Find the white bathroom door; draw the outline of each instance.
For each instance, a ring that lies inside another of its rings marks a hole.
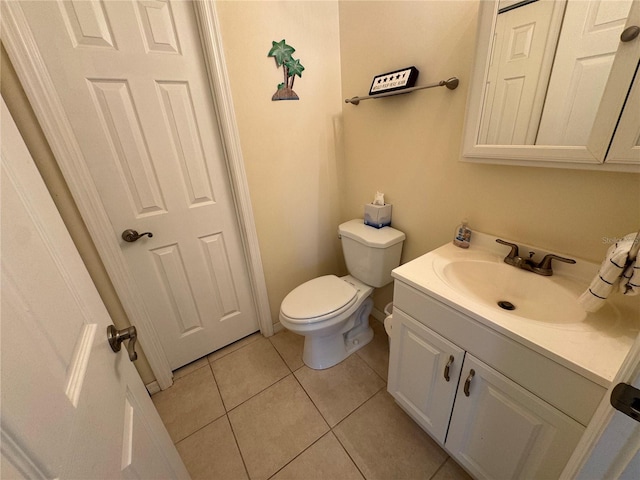
[[[173,370],[259,329],[251,285],[219,130],[191,2],[160,0],[132,1],[21,1],[20,4],[75,136],[111,224],[114,242],[118,243]],[[127,229],[153,233],[128,244],[120,234]]]
[[[636,76],[628,95],[625,107],[622,113],[606,158],[606,162],[613,163],[640,164],[640,77]]]
[[[564,145],[571,146],[587,144],[616,53],[620,44],[620,36],[622,32],[632,4],[632,0],[595,0],[587,1],[569,0],[566,9],[542,116],[536,144],[541,145]]]
[[[576,480],[587,480],[595,478],[605,478],[609,480],[631,480],[640,478],[640,421],[629,417],[619,412],[614,412],[599,438],[595,443],[583,467],[576,476]],[[636,364],[636,376],[627,383],[640,390],[640,364]]]
[[[561,476],[561,480],[586,480],[595,479],[620,480],[635,480],[640,477],[640,421],[618,411],[611,405],[611,395],[615,386],[621,383],[640,389],[640,334],[636,339],[589,424],[585,432]],[[638,412],[637,396],[632,397],[637,399],[630,405]]]
[[[105,331],[111,320],[11,118],[2,100],[1,137],[2,266],[1,407],[1,479],[25,478],[106,478],[188,478],[188,474],[125,349],[117,354],[110,350]]]
[[[540,1],[498,14],[496,21],[492,61],[488,76],[487,95],[490,100],[486,103],[488,110],[483,117],[483,122],[480,141],[484,144],[502,144],[525,145],[534,143],[538,125],[537,120],[546,88],[547,74],[543,67],[545,59],[555,44],[552,33],[553,18],[557,14],[557,8],[552,1]]]

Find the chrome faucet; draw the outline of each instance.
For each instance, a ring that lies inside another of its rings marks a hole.
[[[548,254],[544,256],[542,260],[538,263],[533,260],[533,256],[536,252],[529,252],[529,258],[524,258],[519,255],[519,249],[518,245],[497,238],[495,242],[511,247],[511,250],[508,255],[504,258],[504,262],[517,268],[524,269],[543,276],[549,276],[554,275],[551,266],[552,260],[556,260],[575,265],[576,261],[572,259],[563,257],[553,254]]]

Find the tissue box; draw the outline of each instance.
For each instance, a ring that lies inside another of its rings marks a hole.
[[[364,224],[378,228],[382,228],[391,224],[391,219],[392,205],[390,204],[381,205],[365,204],[364,209]]]

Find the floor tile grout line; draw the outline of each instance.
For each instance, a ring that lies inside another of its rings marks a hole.
[[[434,480],[436,477],[438,473],[444,466],[450,457],[447,454],[447,456],[442,463],[436,470],[433,474],[429,479],[430,480]]]
[[[335,429],[353,415],[359,410],[374,397],[378,394],[384,389],[386,389],[386,381],[384,385],[368,398],[364,401],[341,420],[333,427],[331,427],[331,431],[349,458],[355,466],[364,479],[367,480],[367,477],[356,460],[353,457],[347,448],[343,443],[338,435],[336,434]]]
[[[267,389],[286,379],[287,377],[292,376],[293,378],[303,390],[311,402],[318,412],[318,413],[329,429],[311,444],[305,448],[289,461],[275,472],[268,478],[271,478],[275,475],[287,465],[296,459],[327,434],[333,431],[328,423],[306,391],[304,389],[295,376],[293,371],[289,371],[291,372],[269,386],[244,401],[243,402],[226,413],[227,417],[231,412]],[[244,464],[249,479],[252,479],[249,475],[245,460],[239,445],[232,422],[228,419],[231,426],[232,432],[234,434],[234,438]]]
[[[247,474],[247,480],[251,478],[249,473],[247,464],[239,444],[238,439],[236,435],[235,430],[231,421],[228,415],[229,414],[225,414],[231,430],[236,446],[245,470],[246,476]]]
[[[225,409],[226,413],[229,414],[255,397],[259,395],[268,389],[279,383],[294,373],[291,372],[278,379],[271,384],[262,389],[241,402],[241,403],[233,407],[229,410],[226,410],[226,406]]]
[[[284,364],[289,371],[289,373],[280,378],[277,379],[257,392],[254,393],[240,403],[228,409],[221,391],[216,380],[216,386],[218,386],[218,390],[226,413],[229,413],[237,408],[254,397],[258,395],[285,378],[293,373],[284,360],[282,360]],[[238,352],[243,348],[252,344],[256,342],[251,342],[251,343],[240,348],[230,353],[231,354]],[[215,374],[212,363],[209,363],[210,367],[215,379]],[[270,342],[271,345],[279,356],[282,359],[278,351],[272,343]],[[262,337],[268,340],[268,338]]]
[[[264,337],[267,338],[274,349],[290,372],[292,373],[294,372],[291,368],[278,349],[271,339],[276,335],[272,335],[271,337]]]
[[[296,381],[300,387],[314,407],[329,429],[330,431],[332,428],[328,421],[324,416],[320,410],[318,406],[314,401],[313,399],[301,383],[300,381],[295,374],[296,373],[292,373],[293,376]]]
[[[379,374],[376,370],[365,358],[358,354],[360,352],[355,352],[355,353],[373,372],[376,376],[382,380],[386,385],[387,383],[387,378],[384,377]]]
[[[227,415],[226,413],[225,413],[221,415],[212,420],[198,428],[191,433],[185,437],[181,439],[174,442],[174,446],[175,445],[184,441],[195,434],[206,428],[223,417]]]
[[[198,432],[210,425],[224,416],[227,416],[227,411],[217,382],[211,365],[207,363],[211,371],[214,382],[222,403],[224,411],[224,413],[202,426],[198,428],[185,437],[179,440],[174,442],[174,446],[181,442],[185,440]],[[199,368],[179,379],[185,378],[195,372],[201,369]]]
[[[337,427],[343,423],[350,417],[355,414],[355,412],[359,410],[374,397],[380,393],[384,389],[386,389],[386,384],[385,384],[366,400],[363,402],[356,408],[352,411],[344,418],[333,427],[332,426],[331,431],[340,444],[343,449],[353,463],[356,467],[364,479],[367,480],[367,477],[351,454],[347,448],[343,443],[338,435],[334,431]]]
[[[244,341],[250,337],[251,337],[259,333],[262,338],[268,338],[262,335],[260,331],[257,331],[233,342],[232,343],[210,353],[201,358],[206,357],[208,362],[210,365],[223,358],[231,354],[241,350],[259,340],[257,339],[240,346],[235,349],[228,352],[213,360],[210,360],[209,357],[214,354],[228,348],[237,343]]]
[[[348,418],[381,391],[381,390],[386,389],[387,382],[383,379],[385,385],[382,386],[333,426],[331,426],[318,407],[309,393],[304,387],[296,375],[294,373],[304,367],[304,365],[294,371],[287,364],[295,380],[305,393],[320,415],[329,429],[329,431],[322,435],[314,442],[303,450],[297,455],[284,465],[269,478],[270,479],[305,452],[321,439],[330,433],[334,436],[343,450],[361,475],[366,480],[366,476],[334,431],[334,429]],[[358,356],[368,368],[372,370],[376,376],[380,377],[373,367],[363,358],[359,354]],[[278,354],[281,354],[272,342],[271,342]],[[357,354],[359,352],[353,352]]]
[[[287,462],[275,472],[270,476],[269,475],[268,480],[272,478],[302,455],[316,444],[327,435],[333,433],[331,429],[330,429],[315,440],[309,445]],[[335,433],[334,436],[335,438]]]
[[[222,395],[222,391],[221,391],[212,365],[209,362],[209,367],[211,371],[214,381],[217,390],[220,397],[225,414],[228,414],[228,411],[227,406]]]
[[[333,426],[329,425],[328,421],[324,417],[315,403],[297,377],[294,376],[313,404],[329,427],[329,431],[320,437],[321,439],[329,433],[332,433],[342,448],[364,479],[366,480],[366,476],[358,464],[341,441],[340,439],[334,430],[337,427],[358,410],[382,390],[386,388],[386,384],[379,389],[350,412],[342,419]],[[294,458],[292,461],[299,456],[311,446],[309,446]]]
[[[339,437],[334,431],[332,428],[331,432],[334,436],[342,448],[363,478],[363,479],[367,480],[367,477],[351,454],[350,453]]]
[[[332,426],[331,431],[340,444],[343,449],[353,463],[356,467],[364,479],[367,480],[367,477],[349,451],[335,431],[336,428],[346,421],[366,404],[382,391],[385,390],[386,392],[386,383],[372,395],[351,412],[344,418],[333,427]]]
[[[334,427],[331,426],[309,394],[293,371],[291,374],[300,387],[316,410],[325,423],[328,429],[328,431],[323,434],[313,442],[296,455],[272,475],[268,478],[271,478],[299,457],[328,434],[332,434],[339,443],[342,448],[361,474],[360,469],[339,440],[333,430]],[[300,367],[297,371],[304,367]],[[336,426],[340,423],[339,421]]]
[[[332,428],[331,426],[332,430],[337,427],[344,422],[367,403],[382,391],[386,389],[386,385],[385,385],[381,387],[374,393],[368,398],[365,400],[342,419],[333,427]]]
[[[329,420],[325,418],[320,409],[316,404],[310,394],[305,388],[295,374],[295,372],[292,373],[294,377],[307,396],[318,411],[329,427],[331,429],[343,422],[347,418],[354,412],[367,402],[382,390],[386,388],[386,381],[384,385],[383,385],[349,412],[333,426],[329,425]],[[301,369],[295,370],[297,371]]]
[[[237,348],[234,350],[228,352],[212,361],[208,358],[217,352],[221,351],[230,347],[235,344],[244,340],[260,332],[258,331],[253,333],[239,339],[234,342],[219,349],[204,355],[180,367],[172,372],[174,382],[183,378],[193,373],[207,365],[211,366],[212,363],[220,359],[225,357],[230,354],[240,350],[250,345],[256,341],[250,342]],[[203,359],[207,359],[206,363],[190,372],[179,377],[175,379],[175,372],[185,368]],[[262,336],[264,338],[268,338],[263,336]]]
[[[216,387],[224,408],[225,412],[224,416],[226,417],[228,423],[230,428],[241,460],[243,464],[243,467],[247,476],[247,479],[250,479],[248,468],[243,454],[241,449],[232,423],[225,405],[223,397],[219,387],[213,367],[209,361],[209,367],[211,370]]]
[[[386,383],[387,383],[387,378],[386,378],[379,374],[376,370],[364,357],[359,354],[359,351],[354,352],[374,373]]]

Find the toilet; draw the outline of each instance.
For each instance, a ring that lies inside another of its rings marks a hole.
[[[327,275],[310,280],[292,290],[283,300],[279,315],[280,323],[289,330],[305,337],[303,355],[304,364],[313,369],[325,369],[337,364],[371,341],[374,333],[369,325],[369,316],[373,307],[372,293],[374,289],[392,283],[391,271],[400,264],[400,258],[405,234],[391,227],[375,228],[364,224],[361,218],[342,223],[338,229],[347,268],[349,275],[342,277]]]

